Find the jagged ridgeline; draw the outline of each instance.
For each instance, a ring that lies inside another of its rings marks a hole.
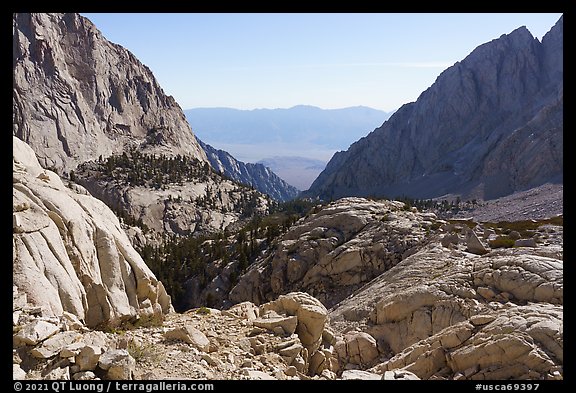
[[[252,187],[278,201],[286,201],[294,199],[299,195],[300,191],[279,177],[269,168],[262,164],[246,163],[237,160],[228,153],[222,150],[216,149],[209,145],[199,140],[200,145],[204,148],[211,165],[226,177],[238,182]]]
[[[402,194],[412,198],[434,198],[449,194],[459,195],[464,199],[480,198],[486,200],[497,198],[548,183],[562,184],[563,174],[563,17],[539,41],[524,26],[476,48],[465,58],[442,72],[433,84],[421,94],[415,102],[405,104],[380,127],[351,145],[347,151],[336,153],[305,195],[327,199],[348,196],[375,196],[392,198]]]

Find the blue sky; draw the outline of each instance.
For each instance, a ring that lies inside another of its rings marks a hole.
[[[298,104],[312,105],[327,109],[363,105],[387,111],[395,110],[403,104],[414,101],[430,85],[443,70],[464,58],[476,47],[522,26],[526,26],[539,40],[561,16],[557,13],[495,13],[473,14],[411,13],[405,14],[369,13],[279,13],[275,14],[257,13],[189,13],[124,13],[108,14],[82,13],[92,21],[108,40],[124,46],[151,69],[166,93],[173,96],[183,109],[198,107],[229,107],[241,109],[268,108],[287,108]]]

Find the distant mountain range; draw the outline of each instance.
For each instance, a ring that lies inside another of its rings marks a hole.
[[[345,149],[352,143],[380,125],[390,117],[391,113],[361,106],[338,109],[323,109],[313,106],[300,105],[285,109],[265,109],[243,110],[228,108],[196,108],[183,110],[195,134],[204,142],[218,149],[225,150],[237,159],[246,162],[259,162],[281,157],[301,157],[322,162],[322,167],[314,170],[307,169],[303,172],[295,169],[302,164],[297,161],[287,165],[292,169],[279,175],[289,183],[301,189],[307,189],[313,180],[336,151]],[[291,158],[282,158],[286,164]]]
[[[250,186],[261,192],[266,194],[279,201],[287,201],[296,198],[300,191],[287,183],[279,177],[268,167],[260,163],[245,163],[237,160],[231,155],[225,151],[217,149],[197,139],[206,153],[212,167],[227,177],[242,184]]]
[[[346,196],[357,196],[431,198],[450,194],[487,200],[496,198],[551,182],[563,183],[563,20],[561,17],[554,27],[539,42],[524,26],[480,46],[464,59],[441,73],[433,85],[421,94],[416,102],[403,105],[380,127],[351,145],[348,150],[336,153],[305,195],[327,199],[335,199]]]
[[[185,115],[198,137],[207,143],[215,145],[219,143],[232,144],[291,144],[297,152],[296,146],[309,145],[319,146],[330,149],[340,149],[348,146],[371,130],[381,125],[391,114],[383,111],[362,106],[337,109],[322,109],[317,107],[305,105],[299,105],[286,109],[265,109],[243,110],[228,108],[196,108],[184,110]]]

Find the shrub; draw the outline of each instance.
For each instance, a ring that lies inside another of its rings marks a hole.
[[[514,246],[515,241],[507,236],[499,236],[495,239],[488,242],[491,248],[509,248]]]
[[[127,352],[134,358],[137,363],[150,362],[157,363],[161,361],[162,354],[158,350],[152,343],[139,344],[133,340],[128,341]]]
[[[200,307],[195,311],[197,314],[206,315],[210,314],[211,312],[209,308],[205,307]]]

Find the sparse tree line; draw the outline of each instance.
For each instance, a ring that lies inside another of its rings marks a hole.
[[[441,200],[411,198],[403,196],[395,199],[405,203],[405,209],[408,210],[415,206],[420,211],[433,211],[438,214],[457,213],[463,210],[467,210],[475,207],[479,204],[476,199],[468,200],[463,202],[460,197],[456,197],[452,202],[445,199]]]
[[[241,218],[249,218],[258,212],[260,194],[252,187],[243,185],[230,179],[223,174],[214,170],[207,162],[202,162],[196,158],[180,155],[172,156],[148,154],[133,149],[118,155],[112,155],[105,158],[99,157],[97,161],[87,162],[79,165],[76,171],[70,171],[68,177],[70,181],[77,182],[77,177],[93,177],[89,172],[97,172],[96,178],[110,182],[116,182],[130,187],[141,186],[156,189],[164,189],[173,184],[183,185],[185,182],[206,183],[206,193],[186,201],[179,195],[173,197],[169,195],[169,201],[180,203],[186,202],[193,203],[198,206],[221,211],[225,213],[230,211],[241,212]],[[211,186],[210,179],[216,186],[227,180],[235,185],[232,189],[226,189]],[[267,203],[271,204],[269,197],[265,196],[269,201]],[[121,216],[123,211],[117,211]],[[126,216],[127,221],[132,218]]]
[[[117,177],[122,177],[130,186],[145,186],[152,187],[157,189],[168,184],[181,184],[188,181],[195,181],[206,182],[213,173],[213,170],[207,162],[203,163],[198,159],[180,155],[169,157],[163,154],[157,155],[142,153],[134,149],[127,154],[125,151],[122,155],[113,155],[108,157],[104,160],[98,160],[104,164],[104,172],[106,176]]]
[[[282,234],[286,233],[295,222],[309,212],[317,204],[300,200],[296,200],[276,205],[272,213],[264,216],[256,215],[237,231],[233,233],[226,230],[213,234],[181,236],[170,234],[164,234],[159,245],[155,246],[148,244],[137,250],[158,279],[162,282],[171,296],[174,305],[177,310],[186,305],[184,283],[193,276],[198,278],[202,287],[208,285],[210,278],[206,270],[207,265],[216,261],[221,261],[220,266],[224,268],[229,262],[239,261],[231,275],[233,283],[261,255],[264,250],[274,247],[275,243]]]
[[[112,155],[105,158],[101,155],[96,162],[80,164],[77,171],[83,171],[87,168],[94,169],[107,179],[116,181],[120,181],[129,186],[143,186],[158,189],[170,184],[181,184],[192,181],[197,182],[207,182],[209,178],[214,178],[222,179],[207,162],[202,162],[195,158],[183,155],[169,156],[143,153],[135,149],[117,155]],[[70,178],[73,182],[76,174],[71,171]]]
[[[404,209],[409,210],[413,207],[417,208],[420,212],[431,211],[446,217],[464,210],[470,210],[478,206],[479,202],[475,199],[462,201],[460,197],[458,196],[452,200],[442,199],[443,200],[411,198],[406,196],[398,196],[392,199],[405,203]],[[389,198],[383,197],[377,197],[372,195],[365,198],[372,200],[390,200]],[[331,197],[327,199],[319,199],[322,200],[331,202],[335,199]]]

